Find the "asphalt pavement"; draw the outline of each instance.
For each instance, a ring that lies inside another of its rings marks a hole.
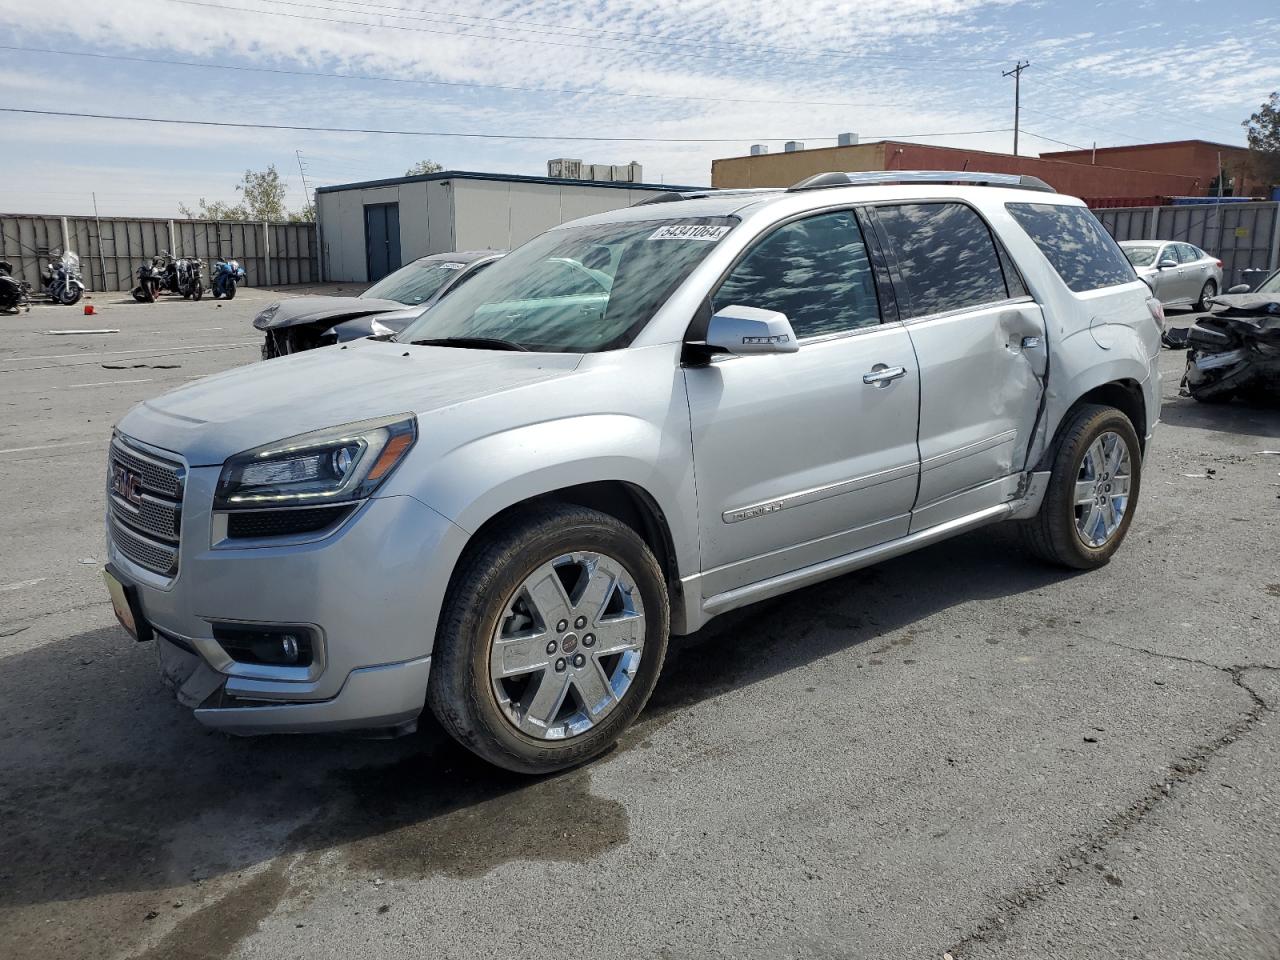
[[[245,288],[233,302],[135,304],[115,294],[93,298],[98,316],[46,305],[0,321],[0,957],[25,958],[631,958],[1191,958],[1276,960],[1280,948],[1280,455],[1280,412],[1177,399],[1182,356],[1166,350],[1162,363],[1166,403],[1128,541],[1105,570],[1080,575],[1036,564],[996,527],[727,616],[674,644],[652,704],[614,752],[585,768],[537,781],[492,770],[452,744],[432,723],[394,742],[322,736],[233,739],[207,732],[160,686],[149,645],[133,643],[115,624],[102,586],[104,462],[111,426],[132,404],[198,377],[257,359],[259,340],[248,319],[277,294]],[[119,333],[52,334],[90,327]]]

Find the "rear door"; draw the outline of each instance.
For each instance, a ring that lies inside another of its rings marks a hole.
[[[703,595],[708,597],[905,535],[916,490],[918,463],[916,445],[919,381],[909,335],[893,313],[882,323],[871,255],[852,210],[839,210],[811,215],[774,228],[749,249],[712,295],[714,310],[738,304],[787,313],[799,342],[798,353],[717,358],[705,366],[686,367],[698,499]]]
[[[913,511],[911,531],[924,529],[1011,499],[1011,478],[1021,472],[1039,411],[1046,369],[1045,322],[1041,307],[1031,299],[1015,267],[978,211],[964,203],[953,201],[879,205],[870,210],[884,238],[901,310],[918,360],[921,384],[919,439],[921,470],[919,493]]]

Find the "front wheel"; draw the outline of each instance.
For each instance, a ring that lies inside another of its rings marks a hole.
[[[197,282],[193,286],[191,293],[193,301],[197,302],[201,300],[204,292],[201,283]]]
[[[1217,285],[1215,281],[1211,279],[1206,281],[1201,290],[1198,301],[1194,305],[1194,309],[1201,312],[1208,312],[1211,308],[1210,300],[1217,295]]]
[[[1051,477],[1046,495],[1037,515],[1020,523],[1024,541],[1031,551],[1045,561],[1076,569],[1092,569],[1105,565],[1121,544],[1131,523],[1138,500],[1142,467],[1141,448],[1132,422],[1114,407],[1089,404],[1081,406],[1066,424],[1053,460]]]
[[[69,306],[75,304],[80,300],[82,293],[81,288],[73,284],[67,284],[58,289],[57,294],[57,299],[61,304]]]
[[[237,282],[234,280],[228,280],[225,284],[223,294],[228,301],[235,298],[237,290]]]
[[[469,549],[451,583],[436,638],[428,697],[433,713],[460,743],[494,764],[521,773],[542,774],[581,764],[607,750],[641,711],[656,684],[665,656],[669,625],[669,603],[661,568],[645,542],[629,527],[603,513],[571,505],[549,505],[535,509]]]

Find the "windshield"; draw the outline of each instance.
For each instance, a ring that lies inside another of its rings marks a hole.
[[[407,305],[420,304],[433,296],[466,266],[460,262],[419,261],[408,265],[388,275],[365,291],[359,297],[394,300]]]
[[[493,265],[480,276],[439,303],[395,338],[402,342],[456,339],[502,341],[521,349],[543,352],[595,352],[628,346],[670,294],[738,221],[731,217],[712,217],[599,224],[551,230],[537,237]]]
[[[1121,248],[1132,265],[1137,266],[1149,266],[1154,263],[1157,252],[1159,248],[1155,246],[1144,246],[1134,247],[1126,246]]]
[[[1261,293],[1280,293],[1280,271],[1277,271],[1261,283],[1254,292]]]

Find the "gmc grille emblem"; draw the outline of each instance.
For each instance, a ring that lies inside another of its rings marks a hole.
[[[119,464],[113,464],[111,486],[113,494],[135,505],[140,506],[142,502],[142,479],[140,475]]]

